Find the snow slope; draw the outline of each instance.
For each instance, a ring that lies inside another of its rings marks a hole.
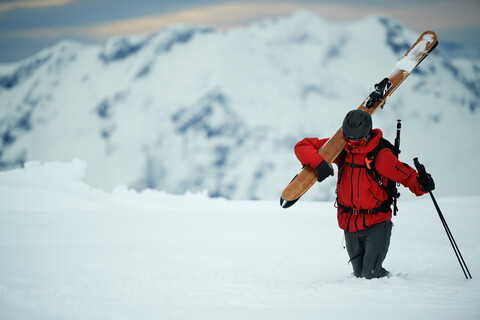
[[[357,107],[368,95],[371,87],[385,77],[419,35],[399,22],[384,16],[373,16],[348,24],[331,23],[310,12],[299,12],[290,16],[259,21],[249,26],[226,31],[187,25],[170,26],[152,34],[133,37],[114,37],[100,46],[66,41],[17,63],[0,66],[0,168],[4,170],[20,167],[27,160],[68,161],[77,158],[86,160],[90,167],[85,179],[91,185],[108,191],[122,182],[138,190],[153,188],[177,194],[207,190],[209,195],[238,199],[258,199],[277,200],[282,190],[300,167],[293,153],[294,143],[307,136],[327,137],[334,133],[349,110]],[[396,119],[403,119],[402,160],[410,163],[417,155],[441,186],[440,195],[478,195],[478,170],[474,170],[480,157],[479,111],[480,83],[479,62],[471,60],[453,61],[443,55],[442,38],[439,46],[392,96],[384,110],[375,114],[374,125],[381,128],[387,138],[394,139]],[[333,199],[335,184],[333,178],[305,196],[311,199]]]
[[[277,201],[238,201],[207,197],[205,193],[174,195],[152,190],[137,192],[119,185],[110,193],[92,188],[82,181],[87,172],[85,162],[77,160],[67,163],[48,163],[28,162],[23,169],[0,172],[0,319],[305,319],[372,319],[480,319],[480,247],[476,230],[480,222],[479,197],[454,197],[437,199],[473,276],[472,280],[465,279],[431,202],[427,197],[399,202],[400,211],[394,222],[392,244],[384,266],[396,276],[388,279],[365,280],[352,278],[346,251],[342,247],[342,232],[337,228],[334,203],[301,201],[289,210],[281,209]]]

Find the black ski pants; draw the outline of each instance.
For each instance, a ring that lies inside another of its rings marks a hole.
[[[369,279],[376,278],[380,278],[388,275],[388,272],[382,266],[383,262],[386,257],[390,243],[391,234],[393,223],[390,221],[383,221],[366,229],[355,232],[345,232],[346,247],[353,267],[354,275],[357,277],[363,277]]]

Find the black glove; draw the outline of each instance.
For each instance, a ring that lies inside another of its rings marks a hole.
[[[421,190],[424,192],[430,192],[434,190],[435,188],[435,184],[433,179],[431,175],[427,173],[427,174],[423,176],[419,175],[417,177],[417,181],[419,185],[420,190]]]
[[[333,176],[333,169],[331,165],[329,164],[324,160],[315,168],[315,171],[317,175],[317,181],[320,182],[321,182],[329,176]]]
[[[414,162],[415,166],[416,167],[419,174],[417,176],[417,181],[419,185],[420,190],[424,192],[430,192],[434,190],[435,189],[435,185],[434,181],[432,177],[429,173],[426,172],[425,167],[421,164],[419,163],[418,158],[414,158]]]

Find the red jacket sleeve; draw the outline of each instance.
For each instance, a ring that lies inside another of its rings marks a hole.
[[[324,159],[318,154],[318,150],[329,140],[327,139],[309,138],[305,138],[296,144],[294,150],[295,154],[302,165],[306,165],[311,167],[315,169]]]
[[[416,170],[406,164],[399,161],[397,157],[394,156],[390,149],[384,148],[378,154],[376,159],[375,166],[376,170],[382,175],[396,182],[400,183],[404,186],[410,189],[411,192],[418,196],[425,194],[425,192],[421,191],[416,178],[417,174]]]

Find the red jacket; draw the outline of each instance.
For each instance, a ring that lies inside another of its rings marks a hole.
[[[384,201],[388,199],[388,195],[372,177],[367,173],[365,168],[353,168],[347,165],[343,165],[343,171],[337,185],[337,201],[344,206],[356,209],[369,209],[378,208]],[[398,182],[407,187],[418,196],[425,194],[419,187],[416,177],[417,173],[412,167],[399,161],[388,148],[383,148],[376,157],[375,169],[381,176],[382,182],[386,185],[388,179]],[[340,228],[349,232],[355,232],[377,223],[390,220],[392,215],[392,211],[369,214],[357,214],[345,211],[339,208],[337,214],[338,222]],[[306,138],[296,144],[295,153],[300,162],[313,168],[317,167],[323,159],[317,152],[329,139]],[[345,163],[352,163],[358,165],[365,165],[365,156],[377,146],[383,134],[380,129],[373,129],[371,138],[365,146],[355,148],[345,147],[346,152]],[[338,158],[333,162],[338,164]]]

